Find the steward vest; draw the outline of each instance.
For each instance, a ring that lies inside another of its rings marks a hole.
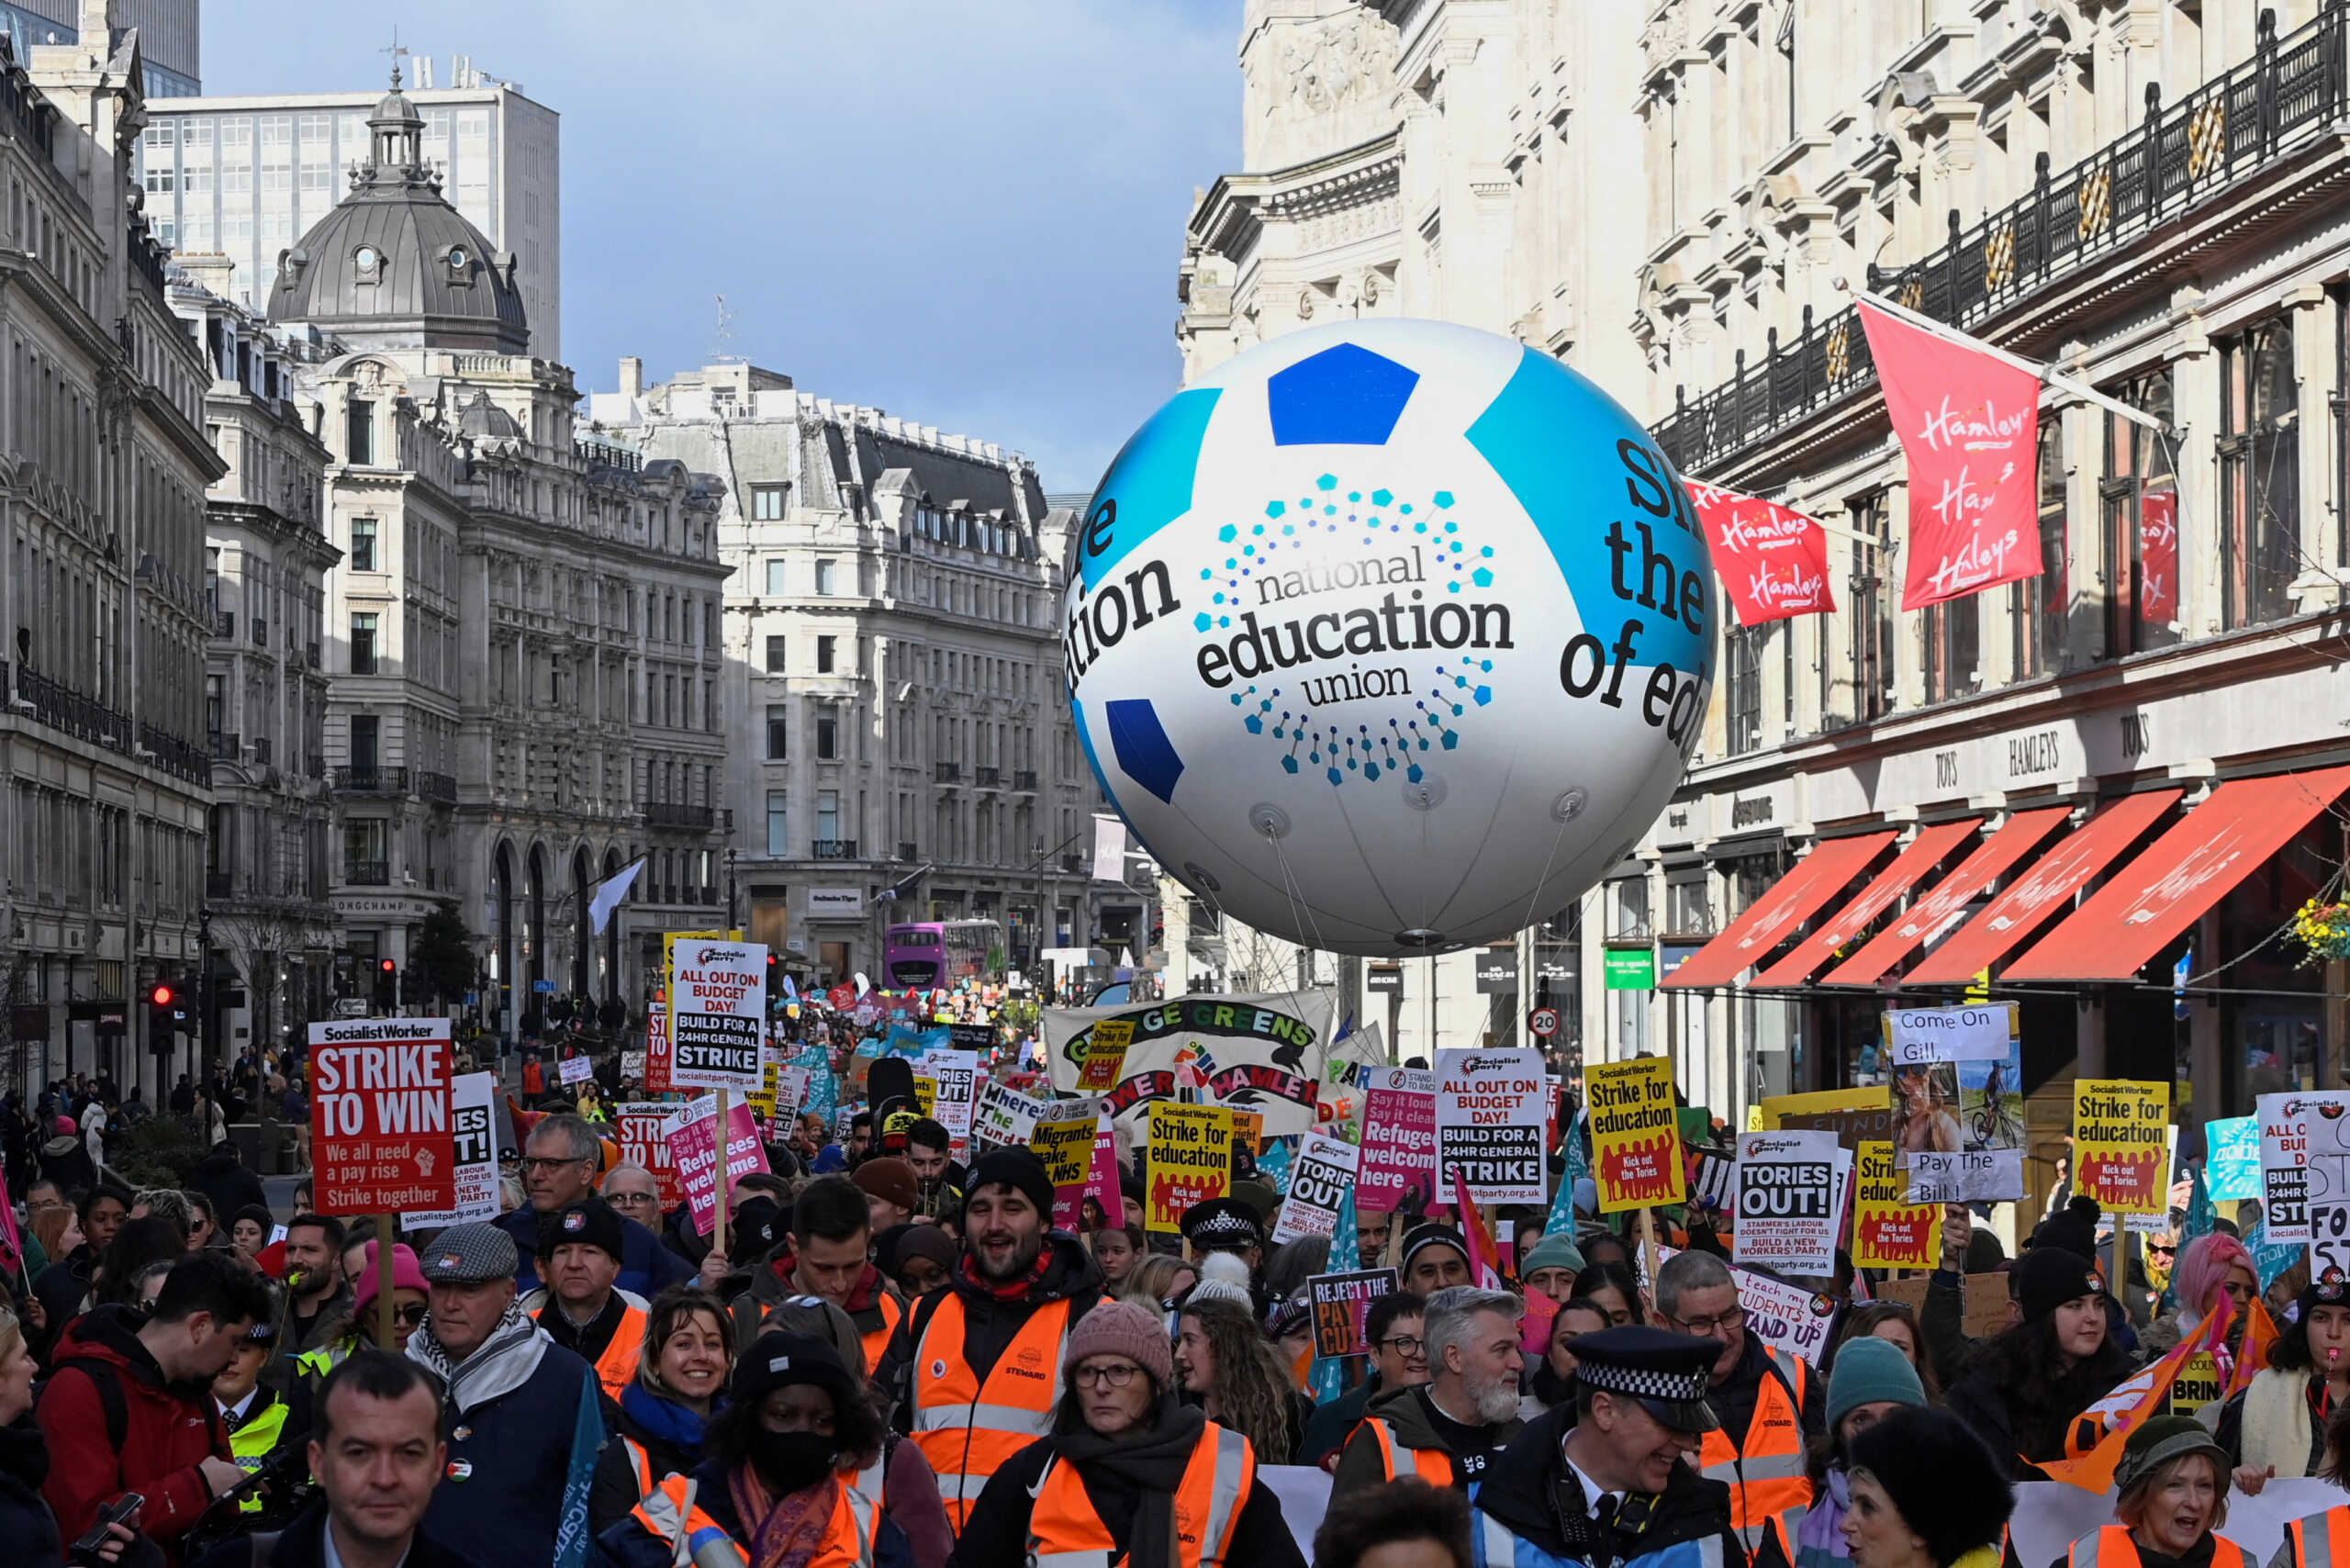
[[[273,1389],[259,1389],[243,1422],[229,1433],[232,1461],[249,1475],[257,1472],[282,1443],[290,1409],[285,1400]],[[249,1494],[240,1501],[240,1511],[259,1514],[264,1504],[258,1495]]]
[[[1413,1473],[1434,1486],[1460,1489],[1461,1485],[1458,1471],[1449,1451],[1441,1448],[1428,1449],[1407,1448],[1401,1444],[1391,1423],[1382,1418],[1366,1417],[1358,1428],[1369,1430],[1377,1443],[1386,1481],[1398,1479],[1398,1452],[1409,1453]]]
[[[642,1348],[649,1318],[647,1309],[624,1302],[623,1316],[607,1346],[595,1363],[595,1371],[605,1395],[616,1401],[638,1374]],[[555,1305],[551,1301],[532,1312],[534,1321]]]
[[[1173,1499],[1176,1561],[1172,1568],[1212,1568],[1225,1562],[1242,1506],[1255,1482],[1255,1458],[1249,1442],[1238,1432],[1209,1422],[1195,1443]],[[1126,1549],[1116,1541],[1096,1510],[1074,1465],[1056,1457],[1039,1480],[1031,1514],[1025,1568],[1100,1568],[1125,1556]]]
[[[881,1318],[881,1326],[861,1334],[867,1377],[870,1377],[879,1366],[897,1327],[903,1318],[904,1310],[887,1290],[878,1290],[875,1304]]]
[[[1771,1533],[1771,1519],[1801,1514],[1813,1499],[1807,1471],[1802,1411],[1809,1373],[1804,1362],[1765,1347],[1768,1362],[1758,1385],[1752,1415],[1745,1433],[1737,1439],[1719,1428],[1704,1434],[1698,1460],[1703,1477],[1729,1486],[1732,1526],[1751,1555]],[[1792,1517],[1781,1525],[1789,1540],[1795,1533]]]
[[[2292,1521],[2287,1526],[2282,1563],[2272,1560],[2272,1568],[2350,1568],[2350,1506],[2339,1506],[2324,1512]]]
[[[2068,1568],[2141,1568],[2142,1559],[2128,1526],[2110,1524],[2074,1542],[2067,1554]],[[2213,1534],[2214,1555],[2210,1568],[2260,1568],[2246,1550],[2225,1537]],[[2313,1520],[2297,1520],[2288,1529],[2288,1542],[2299,1547],[2300,1526],[2312,1522],[2331,1524],[2336,1529],[2343,1528],[2337,1517],[2350,1511],[2339,1507]],[[2321,1547],[2321,1562],[2325,1549]]]
[[[990,1477],[1025,1446],[1049,1432],[1070,1317],[1070,1302],[1065,1297],[1033,1310],[982,1381],[964,1358],[968,1306],[959,1292],[951,1291],[931,1316],[913,1351],[912,1437],[935,1472],[949,1522],[958,1534]]]
[[[1589,1568],[1584,1559],[1573,1555],[1563,1556],[1518,1535],[1481,1509],[1472,1509],[1471,1537],[1472,1568]],[[1723,1536],[1715,1531],[1696,1540],[1684,1540],[1651,1549],[1636,1537],[1626,1540],[1624,1554],[1611,1568],[1746,1568],[1742,1557],[1735,1563],[1726,1560]]]
[[[695,1501],[699,1483],[687,1475],[670,1474],[649,1492],[631,1513],[637,1524],[670,1546],[673,1562],[701,1568],[749,1568],[743,1546]],[[884,1461],[878,1458],[863,1472],[842,1469],[835,1473],[840,1492],[823,1541],[808,1562],[807,1568],[872,1568],[883,1509]],[[743,1520],[744,1529],[755,1532],[756,1521]]]

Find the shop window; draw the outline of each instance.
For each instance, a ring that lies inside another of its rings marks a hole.
[[[2289,319],[2280,318],[2251,329],[2222,344],[2221,464],[2222,619],[2228,629],[2282,620],[2295,612],[2291,588],[2304,559],[2300,537],[2293,330]]]
[[[2180,542],[2175,444],[2143,424],[2109,413],[2105,416],[2106,476],[2100,487],[2103,542],[2109,587],[2106,603],[2106,647],[2115,657],[2177,643],[2182,616]],[[2176,417],[2172,373],[2166,369],[2113,388],[2116,397],[2168,422]]]
[[[1926,700],[1930,702],[1968,695],[1979,689],[1980,638],[1980,594],[1970,595],[1926,607],[1922,620]]]
[[[1760,627],[1732,627],[1725,636],[1725,722],[1727,752],[1733,756],[1757,750],[1762,745],[1762,660],[1771,628],[1767,625]]]
[[[1652,935],[1648,886],[1645,878],[1635,876],[1617,879],[1609,883],[1613,919],[1610,935],[1618,938],[1647,938]]]
[[[1881,493],[1852,501],[1847,510],[1854,532],[1883,542],[1878,548],[1855,547],[1843,618],[1848,655],[1839,682],[1837,666],[1825,656],[1820,660],[1822,708],[1826,728],[1867,722],[1892,710],[1896,703],[1897,584],[1886,580],[1886,565],[1896,559],[1890,549],[1890,520],[1886,497]]]
[[[2069,599],[2066,460],[2063,419],[2044,415],[2038,436],[2039,524],[2043,569],[2039,576],[2010,586],[2013,664],[2017,680],[2055,673],[2063,668],[2068,639]]]
[[[781,761],[787,758],[787,709],[785,705],[768,704],[766,709],[767,758],[772,761]]]

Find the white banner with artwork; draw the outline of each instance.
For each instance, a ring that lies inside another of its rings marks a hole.
[[[1119,1034],[1130,1033],[1115,1068],[1116,1081],[1099,1089],[1113,1115],[1140,1134],[1141,1107],[1153,1098],[1172,1098],[1179,1086],[1198,1090],[1202,1102],[1263,1114],[1265,1137],[1302,1133],[1316,1126],[1319,1092],[1335,1017],[1335,992],[1318,990],[1296,992],[1237,995],[1192,995],[1146,1004],[1089,1009],[1046,1009],[1042,1019],[1052,1087],[1061,1094],[1078,1093],[1096,1026],[1107,1023]]]

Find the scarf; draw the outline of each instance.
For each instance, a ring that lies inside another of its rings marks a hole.
[[[736,1464],[728,1476],[730,1496],[748,1535],[747,1552],[748,1568],[806,1568],[825,1543],[842,1485],[838,1473],[828,1475],[822,1484],[773,1498],[753,1463]]]
[[[1850,1547],[1840,1528],[1850,1505],[1850,1476],[1841,1460],[1827,1469],[1821,1495],[1801,1521],[1796,1540],[1799,1554],[1806,1550],[1820,1551],[1832,1558],[1850,1558]]]
[[[1009,1282],[1000,1283],[990,1280],[980,1273],[973,1258],[967,1251],[961,1261],[961,1277],[964,1282],[1001,1301],[1016,1301],[1024,1299],[1033,1289],[1043,1282],[1055,1258],[1055,1250],[1049,1239],[1040,1249],[1035,1260],[1024,1275]]]
[[[683,1404],[653,1392],[641,1382],[632,1382],[623,1391],[619,1404],[626,1416],[649,1434],[690,1454],[699,1454],[703,1445],[705,1418]]]
[[[450,1404],[461,1414],[520,1387],[536,1371],[551,1340],[518,1302],[510,1303],[485,1341],[461,1362],[453,1362],[439,1340],[433,1337],[429,1320],[412,1334],[407,1347],[409,1357],[442,1377],[448,1387]]]
[[[1112,1439],[1087,1428],[1074,1401],[1068,1402],[1062,1424],[1071,1429],[1056,1433],[1055,1441],[1060,1459],[1077,1466],[1081,1482],[1102,1475],[1104,1491],[1123,1487],[1138,1495],[1125,1557],[1125,1568],[1178,1568],[1179,1555],[1174,1525],[1174,1498],[1207,1420],[1200,1409],[1184,1406],[1171,1391],[1162,1400],[1148,1433]]]

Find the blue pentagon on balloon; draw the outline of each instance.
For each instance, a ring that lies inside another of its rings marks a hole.
[[[1198,459],[1209,420],[1221,394],[1219,388],[1203,387],[1180,392],[1158,409],[1122,447],[1088,507],[1078,552],[1079,567],[1089,588],[1097,587],[1114,565],[1169,522],[1191,510]]]
[[[1172,791],[1184,768],[1151,702],[1147,700],[1123,700],[1107,702],[1105,711],[1113,749],[1121,769],[1161,801],[1171,803]]]
[[[1382,445],[1388,441],[1419,377],[1419,373],[1355,343],[1340,343],[1306,358],[1267,378],[1269,411],[1276,446],[1327,444]]]

